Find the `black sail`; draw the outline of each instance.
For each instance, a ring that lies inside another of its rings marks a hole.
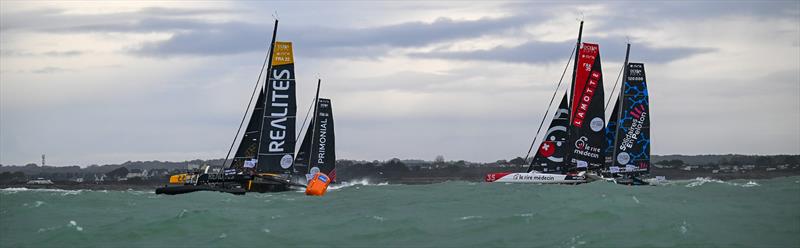
[[[606,146],[605,131],[603,80],[600,60],[599,48],[597,44],[583,43],[579,53],[572,103],[572,114],[570,120],[567,159],[566,170],[593,170],[602,167],[605,159],[604,151]]]
[[[559,173],[563,172],[563,164],[567,146],[566,142],[568,133],[567,127],[569,123],[569,110],[567,100],[567,95],[565,94],[555,113],[552,121],[529,167],[528,172],[535,170],[538,171],[552,173]]]
[[[253,111],[249,120],[243,136],[229,168],[233,168],[241,172],[247,160],[251,168],[255,165],[255,161],[258,150],[258,141],[260,137],[260,133],[263,115],[264,101],[266,96],[262,88],[259,94]]]
[[[301,145],[301,149],[298,154],[296,163],[307,169],[307,173],[312,174],[320,172],[327,174],[333,181],[336,181],[335,162],[336,162],[335,149],[335,142],[334,123],[332,109],[332,105],[330,99],[320,98],[317,104],[317,113],[313,118],[310,126]]]
[[[305,174],[309,173],[310,166],[309,165],[309,160],[311,152],[312,144],[312,136],[314,133],[313,131],[315,120],[313,116],[308,127],[305,131],[305,135],[297,152],[295,160],[294,168],[297,174]]]
[[[609,166],[609,172],[614,173],[648,173],[650,169],[650,123],[649,100],[644,67],[643,63],[631,63],[627,64],[622,93],[622,104],[618,112],[620,113],[617,127],[615,145],[613,149],[613,164]]]
[[[604,152],[605,156],[605,164],[609,166],[612,162],[612,158],[614,151],[614,144],[617,130],[618,112],[619,101],[616,101],[613,108],[611,110],[612,114],[608,121],[605,129],[606,145]]]
[[[293,165],[295,145],[296,91],[292,46],[291,42],[276,42],[273,51],[272,67],[267,80],[266,90],[265,109],[262,122],[256,172],[283,174],[291,174]]]

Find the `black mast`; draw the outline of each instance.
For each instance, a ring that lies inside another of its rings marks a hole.
[[[568,97],[569,95],[568,107],[570,111],[570,124],[572,120],[572,115],[573,111],[572,104],[574,96],[574,89],[576,77],[577,68],[578,64],[580,47],[582,36],[583,22],[584,24],[583,20],[581,20],[580,25],[579,32],[576,44],[574,64],[573,65],[572,77],[570,91]]]
[[[312,167],[313,155],[313,150],[315,146],[314,138],[316,133],[316,127],[317,127],[316,123],[319,116],[318,110],[319,98],[319,93],[321,82],[321,78],[318,78],[318,83],[314,100],[313,105],[314,111],[313,109],[313,114],[310,126],[312,127],[308,131],[312,132],[309,149],[307,155],[308,153],[308,171],[305,173],[308,174],[313,166]]]
[[[617,135],[622,123],[618,119],[622,118],[623,98],[625,90],[625,87],[629,71],[627,67],[629,58],[630,47],[631,47],[630,43],[627,43],[626,50],[625,58],[623,66],[623,76],[621,88],[618,94],[617,112],[617,116],[616,125],[614,129],[614,146],[612,152],[611,163],[609,166],[615,164],[617,153]]]
[[[570,89],[570,92],[568,92],[568,108],[569,112],[567,130],[567,141],[570,140],[571,131],[570,130],[572,125],[573,117],[574,109],[573,111],[574,90],[578,63],[581,46],[582,33],[584,21],[581,19],[579,30],[578,38],[576,43],[575,56],[573,67],[572,77]],[[567,168],[568,163],[571,163],[570,158],[571,149],[568,149],[564,156],[564,159],[562,168]]]
[[[272,60],[273,60],[275,44],[279,20],[276,17],[274,24],[273,33],[270,47],[269,60],[267,68],[267,76],[265,80],[264,86],[264,90],[266,90],[267,85],[269,82],[270,75],[272,68]],[[258,150],[257,148],[256,159],[258,156],[261,152],[261,144],[263,140],[259,139]],[[267,105],[267,98],[263,103],[262,102],[264,111],[268,110]],[[263,125],[262,125],[259,132],[260,136],[263,137]],[[258,168],[259,161],[256,161],[256,167],[253,168]]]

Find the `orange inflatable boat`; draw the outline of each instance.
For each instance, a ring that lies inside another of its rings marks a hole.
[[[323,196],[325,193],[330,182],[330,178],[323,173],[316,173],[308,183],[305,193],[307,195]]]

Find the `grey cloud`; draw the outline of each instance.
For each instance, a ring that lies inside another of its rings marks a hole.
[[[485,50],[454,52],[441,51],[413,54],[420,57],[462,60],[479,60],[534,64],[555,62],[567,59],[575,44],[575,41],[557,42],[544,42],[532,41],[516,46],[510,47],[500,46]],[[715,49],[707,48],[679,47],[663,48],[654,48],[645,44],[632,44],[631,61],[641,61],[657,63],[667,62],[713,51]],[[584,42],[596,43],[600,44],[601,57],[605,60],[622,61],[625,53],[625,40],[619,37],[610,39],[590,40]]]
[[[413,47],[466,38],[477,37],[483,34],[498,32],[523,25],[526,21],[519,17],[493,19],[485,18],[472,21],[457,21],[445,18],[441,18],[431,23],[411,22],[394,25],[366,28],[355,28],[301,27],[279,28],[278,39],[288,38],[310,51],[306,53],[315,57],[338,56],[356,57],[379,56],[396,47]],[[239,22],[219,23],[204,23],[185,21],[181,23],[160,20],[144,22],[133,27],[128,24],[127,28],[142,29],[146,26],[162,27],[169,26],[174,28],[185,27],[190,31],[177,33],[169,40],[147,44],[141,48],[133,50],[133,52],[148,55],[164,56],[173,55],[215,55],[265,50],[265,44],[272,27],[266,24],[259,25]],[[103,29],[107,27],[82,27],[88,29]]]
[[[39,69],[33,70],[32,69],[31,73],[40,74],[46,74],[57,73],[75,71],[72,69],[66,69],[66,68],[47,66],[49,67],[44,67]]]

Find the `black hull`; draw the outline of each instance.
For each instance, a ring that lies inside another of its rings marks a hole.
[[[157,194],[175,195],[180,194],[190,193],[200,191],[213,191],[220,192],[229,193],[237,195],[243,195],[247,192],[243,189],[239,188],[224,188],[214,187],[206,185],[183,185],[179,186],[168,186],[157,188],[155,192]]]
[[[619,178],[615,180],[616,183],[621,185],[638,186],[648,186],[651,184],[647,182],[638,178],[634,178],[636,177],[632,178]]]

